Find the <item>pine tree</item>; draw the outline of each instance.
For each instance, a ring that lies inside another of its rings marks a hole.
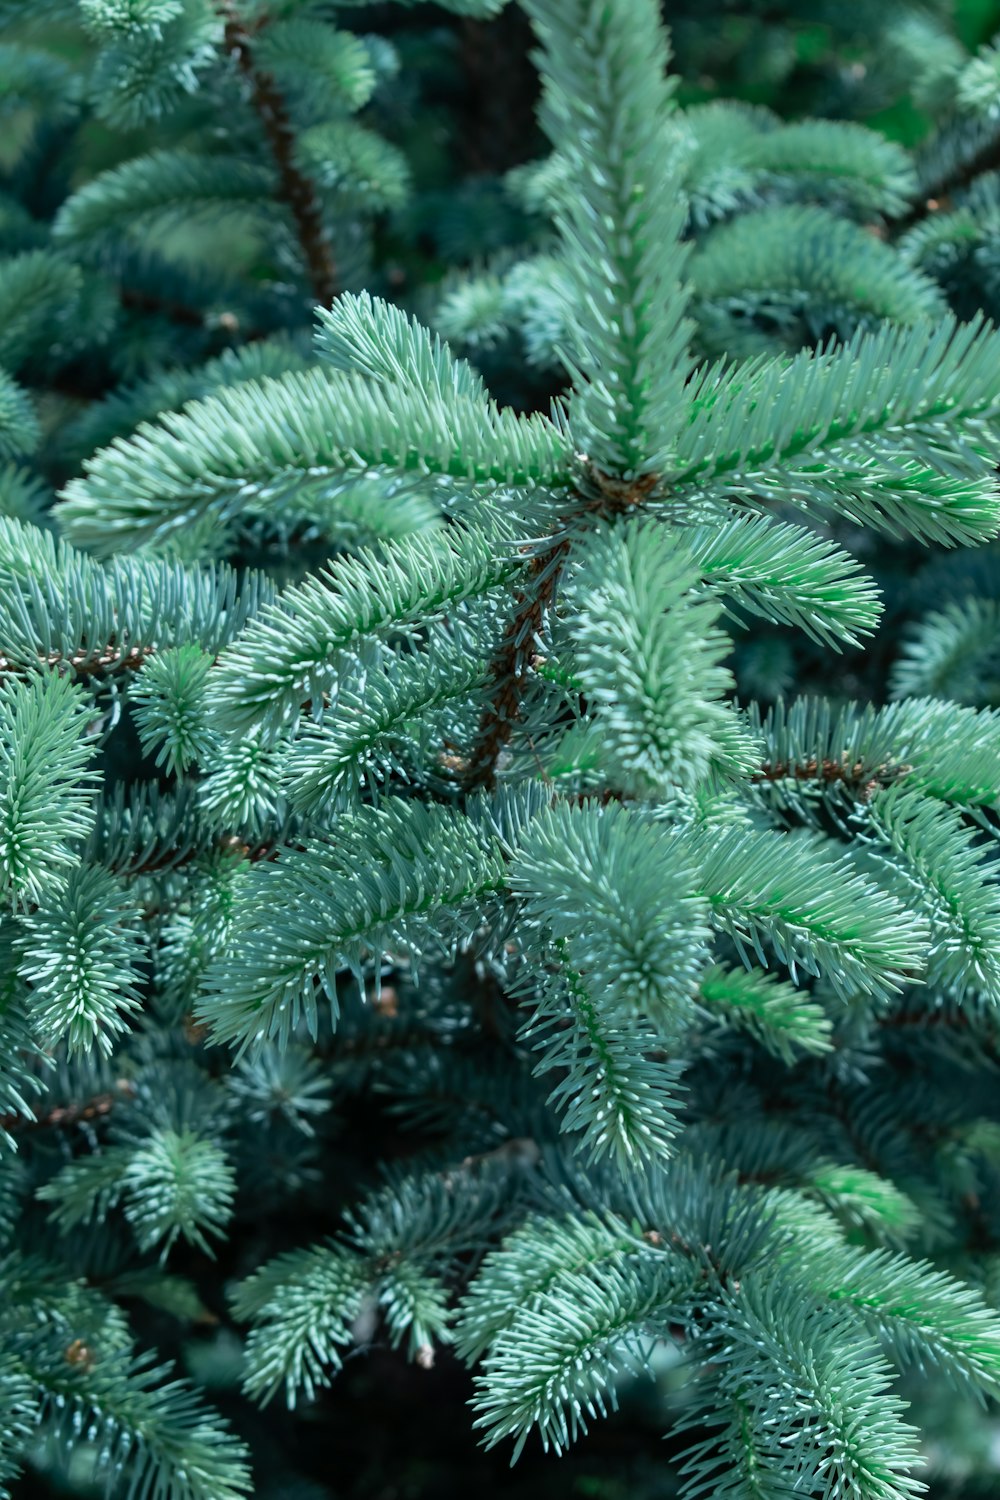
[[[948,547],[989,542],[1000,526],[1000,335],[984,317],[947,311],[939,279],[871,238],[898,298],[803,338],[803,324],[826,315],[816,283],[800,299],[796,336],[737,337],[732,301],[752,295],[750,250],[869,215],[897,225],[925,201],[906,155],[855,126],[795,128],[730,109],[678,110],[667,39],[652,0],[530,0],[552,158],[523,178],[552,210],[548,314],[567,389],[545,414],[498,405],[479,372],[411,314],[368,291],[319,298],[313,348],[287,369],[250,369],[193,400],[163,390],[65,484],[49,520],[26,469],[13,471],[0,529],[0,956],[2,1051],[0,1482],[10,1486],[43,1431],[64,1461],[77,1445],[118,1493],[215,1500],[252,1493],[247,1451],[199,1396],[139,1350],[125,1307],[139,1301],[181,1320],[219,1316],[201,1297],[207,1258],[244,1240],[230,1313],[246,1331],[243,1388],[256,1402],[311,1403],[373,1336],[427,1369],[446,1346],[475,1369],[475,1428],[515,1458],[530,1440],[560,1454],[670,1349],[681,1380],[668,1420],[688,1445],[672,1476],[686,1495],[903,1497],[921,1493],[919,1418],[949,1421],[1000,1389],[995,1240],[1000,1141],[993,1079],[1000,994],[1000,910],[996,858],[1000,715],[912,651],[890,704],[801,695],[768,707],[736,699],[730,632],[749,620],[803,633],[828,653],[861,649],[880,623],[880,593],[847,541],[865,533]],[[365,1161],[326,1131],[330,1109],[377,1098],[409,1134],[409,1156]],[[740,137],[776,148],[713,217]],[[843,152],[842,210],[795,200]],[[285,1221],[314,1184],[327,1221],[310,1241]]]

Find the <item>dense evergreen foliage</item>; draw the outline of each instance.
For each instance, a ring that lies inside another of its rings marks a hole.
[[[451,10],[344,10],[310,0],[0,0],[0,1049],[0,1496],[115,1495],[167,1500],[490,1493],[882,1500],[992,1492],[1000,1389],[1000,657],[1000,45],[988,7],[685,5],[642,0],[456,0]]]

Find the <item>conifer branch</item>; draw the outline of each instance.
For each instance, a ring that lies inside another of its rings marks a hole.
[[[294,219],[314,295],[321,305],[329,306],[337,294],[337,274],[331,247],[322,222],[322,213],[314,184],[296,165],[294,157],[295,138],[285,101],[272,76],[256,68],[248,30],[231,0],[221,0],[219,8],[225,20],[225,47],[249,82],[253,106],[260,118],[281,181],[281,195],[287,203]]]

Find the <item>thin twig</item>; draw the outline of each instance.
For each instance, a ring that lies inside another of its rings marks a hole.
[[[906,765],[870,767],[860,760],[855,762],[811,758],[802,762],[780,761],[763,763],[749,778],[751,783],[758,784],[783,780],[810,781],[822,781],[830,785],[839,783],[857,790],[863,801],[868,801],[881,788],[891,785],[912,768]]]
[[[50,668],[68,666],[81,676],[99,676],[109,671],[135,669],[141,668],[147,658],[153,654],[154,648],[150,646],[137,646],[117,648],[112,643],[98,651],[81,649],[67,656],[60,652],[53,652],[38,656],[37,665]],[[18,675],[25,668],[0,655],[0,674]]]
[[[231,0],[220,0],[219,9],[225,20],[225,48],[233,56],[249,83],[252,103],[260,119],[277,168],[281,185],[281,196],[288,205],[294,219],[314,295],[320,304],[329,307],[337,293],[337,277],[331,247],[322,222],[322,213],[314,184],[297,166],[294,159],[295,137],[285,101],[272,76],[255,68],[251,39]]]
[[[904,213],[889,220],[889,228],[893,234],[898,234],[938,212],[949,208],[952,194],[966,187],[982,173],[1000,168],[1000,135],[987,140],[967,161],[956,163],[951,170],[926,186],[919,202],[912,204]]]
[[[49,1128],[61,1128],[105,1117],[120,1103],[133,1097],[135,1093],[134,1085],[125,1080],[117,1080],[114,1090],[97,1095],[83,1101],[54,1106],[42,1116],[14,1115],[0,1116],[0,1130],[9,1134]]]
[[[205,312],[170,299],[166,299],[147,291],[142,291],[134,288],[122,287],[119,291],[119,300],[126,309],[163,316],[171,321],[194,327],[204,328],[206,319]]]
[[[569,539],[564,537],[535,558],[530,568],[528,586],[516,595],[516,605],[490,669],[490,675],[495,684],[494,691],[480,718],[475,746],[464,775],[465,788],[491,788],[495,781],[497,760],[511,735],[519,715],[536,642],[546,610],[554,596],[562,566],[569,548]]]

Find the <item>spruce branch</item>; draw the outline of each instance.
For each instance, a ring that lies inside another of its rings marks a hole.
[[[532,1428],[538,1430],[544,1449],[562,1453],[587,1430],[591,1420],[606,1415],[617,1406],[616,1386],[624,1376],[648,1372],[651,1349],[671,1320],[671,1313],[689,1291],[690,1273],[677,1257],[662,1255],[648,1263],[623,1255],[607,1263],[594,1262],[581,1271],[563,1271],[544,1294],[531,1298],[508,1327],[495,1339],[476,1379],[476,1427],[486,1431],[485,1446],[490,1448],[506,1437],[515,1438],[514,1459],[520,1454]]]
[[[699,891],[700,878],[684,842],[617,802],[599,809],[592,801],[573,809],[561,801],[539,811],[521,837],[507,880],[524,903],[523,926],[542,945],[554,944],[560,966],[567,964],[579,975],[587,975],[587,985],[610,1017],[646,1015],[670,1038],[688,1021],[709,935],[710,909]]]
[[[49,1042],[64,1041],[72,1054],[95,1048],[109,1055],[118,1036],[127,1029],[131,1017],[141,1009],[140,970],[144,948],[137,927],[135,909],[122,882],[100,866],[77,865],[70,869],[64,880],[41,891],[35,909],[23,915],[16,946],[21,956],[21,974],[31,983],[30,1010],[41,1035]]]
[[[35,902],[76,863],[74,842],[88,834],[94,820],[93,795],[98,779],[89,766],[94,746],[89,733],[90,711],[81,691],[69,679],[53,675],[0,682],[0,890],[16,909]]]
[[[573,676],[595,716],[601,738],[601,766],[618,789],[668,798],[678,786],[690,791],[713,770],[728,775],[743,773],[755,764],[760,749],[726,699],[735,683],[722,663],[732,645],[717,625],[721,601],[699,591],[697,569],[668,527],[643,519],[622,519],[584,536],[566,592],[575,616],[568,629],[573,651]]]
[[[686,297],[682,279],[690,248],[680,240],[686,211],[680,183],[681,155],[670,117],[674,80],[666,77],[670,45],[657,13],[642,1],[612,5],[586,0],[532,0],[526,5],[540,43],[543,72],[542,124],[557,150],[569,161],[578,189],[560,200],[556,217],[566,253],[566,267],[572,291],[571,320],[562,360],[572,378],[571,419],[578,446],[596,470],[613,480],[631,482],[667,467],[684,417],[683,386],[690,367]]]
[[[872,881],[858,874],[849,854],[838,855],[816,835],[802,831],[790,834],[730,827],[722,831],[700,828],[690,838],[691,856],[700,864],[700,889],[711,905],[714,922],[731,937],[748,969],[753,967],[752,955],[767,968],[764,943],[771,945],[796,982],[798,972],[824,974],[835,991],[848,1001],[862,993],[884,1003],[923,967],[929,931],[926,919]]]
[[[118,438],[86,462],[84,474],[67,484],[57,514],[67,536],[105,556],[151,543],[158,547],[195,521],[229,524],[245,511],[297,520],[334,511],[347,479],[368,485],[373,470],[387,501],[401,500],[409,514],[407,481],[440,510],[444,499],[461,500],[503,486],[529,486],[541,480],[558,486],[567,469],[565,435],[555,421],[536,413],[526,418],[484,399],[470,399],[458,390],[427,390],[315,366],[225,388],[187,405],[183,412],[163,412],[157,425],[144,422],[130,439]]]
[[[752,1277],[721,1300],[709,1340],[714,1358],[709,1378],[715,1386],[710,1424],[722,1427],[721,1437],[698,1443],[687,1458],[687,1497],[768,1497],[800,1491],[828,1500],[848,1494],[872,1500],[910,1500],[924,1488],[912,1475],[918,1461],[915,1431],[900,1419],[906,1404],[891,1390],[889,1368],[872,1340],[859,1337],[839,1308],[811,1307],[795,1289]]]
[[[682,1065],[662,1052],[662,1034],[641,1017],[637,1018],[622,1007],[616,1011],[607,1006],[601,985],[594,985],[592,994],[580,974],[564,963],[561,981],[550,988],[550,1004],[540,1003],[534,1019],[522,1034],[542,1055],[533,1072],[540,1076],[555,1070],[558,1080],[547,1101],[561,1113],[563,1130],[574,1132],[576,1149],[593,1161],[607,1157],[614,1161],[624,1177],[647,1161],[670,1157],[678,1130],[678,1093]]]
[[[333,1023],[340,1015],[336,973],[346,968],[361,976],[366,958],[378,964],[384,951],[405,952],[411,945],[449,951],[468,929],[470,914],[479,912],[504,885],[504,867],[498,840],[451,809],[393,798],[378,808],[362,807],[338,822],[336,839],[312,839],[304,849],[287,851],[282,859],[255,864],[237,903],[230,949],[210,966],[197,1017],[211,1026],[214,1040],[239,1043],[240,1051],[258,1052],[269,1037],[284,1046],[301,1020],[314,1037],[318,1030],[318,1002],[325,993]],[[281,905],[295,917],[279,935],[273,931],[270,916]]]
[[[87,1357],[88,1346],[81,1341],[70,1342],[71,1356],[54,1357],[49,1346],[58,1335],[59,1323],[54,1334],[39,1335],[20,1357],[27,1374],[45,1402],[67,1447],[90,1429],[96,1441],[96,1474],[135,1496],[156,1496],[166,1500],[240,1500],[252,1493],[247,1449],[180,1378],[167,1379],[171,1366],[152,1367],[149,1356],[128,1357],[122,1348],[101,1350],[99,1358]]]
[[[244,734],[261,725],[269,735],[298,720],[305,702],[321,702],[326,694],[335,694],[347,667],[366,660],[376,639],[388,643],[406,636],[469,599],[483,596],[524,572],[525,562],[506,542],[500,525],[471,528],[456,525],[424,537],[403,538],[380,549],[364,549],[353,557],[333,558],[324,570],[289,588],[278,602],[264,609],[219,660],[209,696],[214,726],[227,735]]]
[[[183,148],[160,148],[127,160],[91,179],[61,205],[53,226],[54,240],[89,257],[119,245],[121,236],[193,226],[197,222],[218,224],[224,220],[264,224],[275,197],[275,173],[269,165],[242,157],[203,154]]]

